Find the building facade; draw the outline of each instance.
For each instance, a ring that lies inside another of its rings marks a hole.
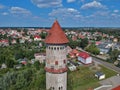
[[[88,53],[84,52],[80,52],[78,56],[78,61],[82,62],[84,64],[91,64],[92,62],[92,58]]]
[[[67,65],[66,67],[67,63],[67,59],[66,57],[67,51],[66,47],[67,47],[68,40],[65,34],[61,28],[57,20],[56,20],[53,25],[48,34],[48,35],[45,40],[46,46],[46,64],[45,68],[46,72],[46,89],[49,90],[67,90]]]

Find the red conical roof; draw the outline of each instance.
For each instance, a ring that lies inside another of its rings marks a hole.
[[[61,28],[57,20],[53,23],[52,27],[49,32],[48,35],[45,40],[45,43],[52,44],[61,44],[68,43],[69,42],[65,34]]]

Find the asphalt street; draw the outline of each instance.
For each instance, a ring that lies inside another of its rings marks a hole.
[[[92,57],[93,59],[93,61],[97,62],[110,69],[115,71],[120,74],[120,68],[117,67],[110,63],[106,62],[94,57]]]

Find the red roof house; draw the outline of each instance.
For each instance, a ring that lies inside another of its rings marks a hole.
[[[34,41],[40,41],[41,39],[41,37],[39,35],[35,35],[34,37]]]
[[[88,53],[84,52],[80,52],[78,56],[78,60],[84,64],[88,64],[92,63],[92,58]]]
[[[76,49],[72,49],[71,53],[70,51],[69,54],[71,58],[74,58],[79,55],[79,51]]]
[[[101,41],[98,41],[94,44],[98,45],[102,43]]]
[[[28,63],[25,61],[21,61],[21,64],[26,65]]]
[[[5,39],[1,40],[0,41],[0,47],[1,45],[5,46],[9,46],[9,41]]]

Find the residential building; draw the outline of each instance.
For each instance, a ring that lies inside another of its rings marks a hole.
[[[40,61],[38,62],[43,63],[45,62],[46,55],[42,53],[35,53],[34,56],[36,61]]]
[[[88,53],[84,52],[80,52],[78,56],[78,61],[82,62],[84,64],[91,64],[92,62],[92,58]]]

